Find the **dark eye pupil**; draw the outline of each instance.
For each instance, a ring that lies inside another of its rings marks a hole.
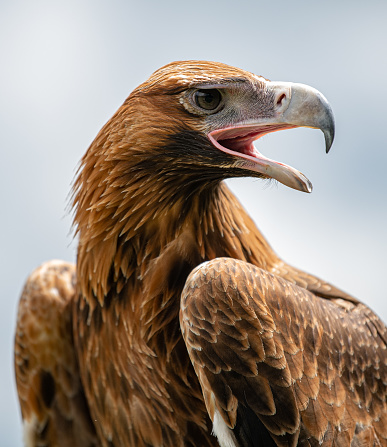
[[[206,90],[204,89],[202,90],[198,90],[195,94],[195,100],[197,105],[202,108],[206,110],[215,110],[219,105],[221,101],[221,95],[218,89],[210,89]]]

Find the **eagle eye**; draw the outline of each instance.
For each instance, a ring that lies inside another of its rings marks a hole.
[[[222,95],[218,89],[202,89],[196,91],[194,95],[195,102],[198,107],[207,111],[213,111],[217,109],[220,104],[222,99]]]

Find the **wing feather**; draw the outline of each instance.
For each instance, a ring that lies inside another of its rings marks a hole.
[[[237,432],[241,414],[251,412],[266,429],[277,445],[311,445],[337,446],[362,443],[371,438],[382,445],[387,445],[386,372],[386,327],[366,306],[353,299],[347,302],[345,294],[330,286],[304,274],[297,281],[284,279],[244,262],[228,258],[219,258],[203,264],[193,271],[189,277],[182,295],[180,321],[183,335],[192,362],[199,379],[209,414],[213,421],[215,413],[220,414],[229,428]],[[318,290],[318,296],[309,292],[308,288]]]
[[[71,316],[72,300],[74,296],[75,266],[61,261],[52,261],[42,265],[31,274],[24,288],[19,304],[15,343],[15,364],[16,380],[24,427],[24,444],[29,447],[37,446],[90,447],[99,445],[96,439],[81,384],[73,344]]]

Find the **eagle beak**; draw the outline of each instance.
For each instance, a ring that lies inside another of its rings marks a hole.
[[[264,94],[271,104],[264,117],[262,117],[262,109],[258,108],[257,116],[251,116],[242,122],[229,127],[214,130],[207,135],[213,145],[222,151],[233,156],[234,160],[233,166],[256,172],[263,178],[272,178],[289,187],[305,192],[312,192],[312,184],[301,172],[285,164],[270,159],[262,155],[254,146],[253,142],[264,135],[275,131],[299,127],[306,127],[319,129],[323,132],[325,139],[326,153],[330,150],[334,137],[334,120],[332,110],[327,100],[318,90],[306,85],[287,82],[274,82],[266,81]]]
[[[283,82],[268,82],[267,88],[274,93],[274,98],[277,118],[274,122],[286,124],[296,127],[307,127],[319,129],[324,133],[326,148],[326,153],[328,153],[333,143],[335,130],[334,119],[332,110],[326,98],[316,89],[307,85],[295,83]]]

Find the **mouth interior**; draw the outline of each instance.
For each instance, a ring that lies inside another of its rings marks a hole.
[[[309,180],[301,173],[292,167],[268,158],[261,154],[255,147],[253,142],[263,136],[269,133],[281,130],[294,128],[300,126],[285,124],[258,125],[251,126],[247,125],[238,127],[233,127],[216,130],[208,134],[208,138],[215,147],[225,153],[232,155],[235,159],[235,166],[243,168],[257,173],[264,178],[272,178],[289,187],[306,192],[312,192],[312,186]]]
[[[256,140],[269,133],[273,132],[298,127],[296,126],[283,124],[279,125],[271,124],[273,125],[265,125],[253,128],[243,127],[228,128],[213,132],[208,135],[212,143],[219,149],[227,153],[241,156],[244,158],[265,158],[255,147],[253,143]]]

